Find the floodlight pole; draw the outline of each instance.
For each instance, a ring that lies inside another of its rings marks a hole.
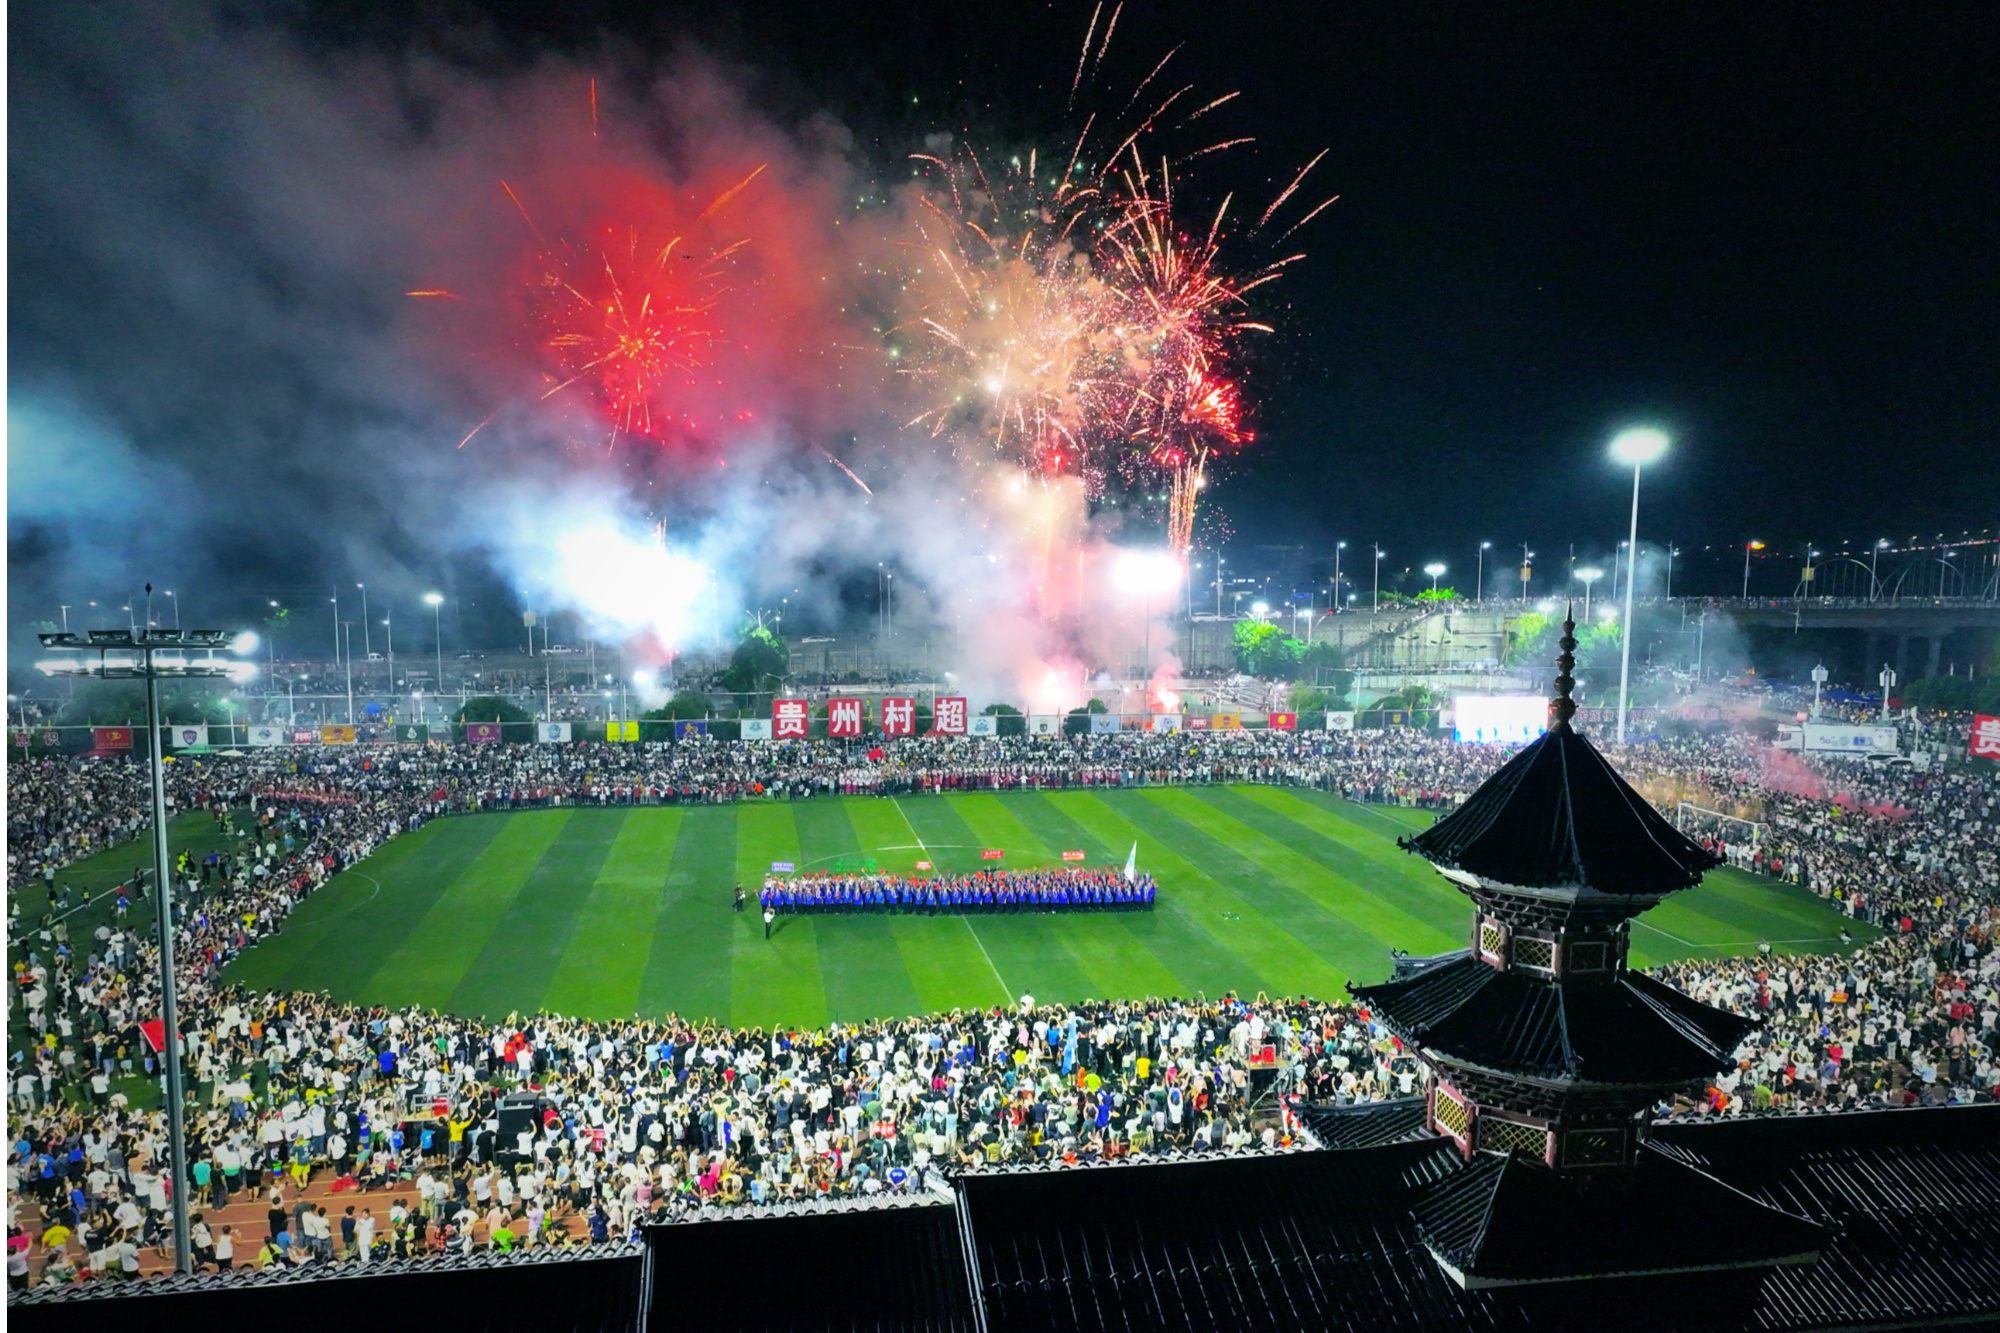
[[[141,646],[141,663],[145,678],[153,832],[156,932],[159,955],[170,1160],[173,1177],[171,1200],[176,1272],[192,1273],[192,1254],[189,1243],[189,1176],[183,1119],[184,1109],[174,953],[175,935],[164,785],[164,770],[157,683],[151,646]]]
[[[1629,549],[1631,558],[1626,571],[1624,621],[1622,627],[1621,662],[1617,727],[1617,742],[1622,745],[1626,742],[1627,726],[1629,674],[1631,647],[1635,627],[1633,621],[1634,592],[1637,551],[1636,540],[1640,479],[1643,463],[1633,462],[1634,483],[1630,519]]]

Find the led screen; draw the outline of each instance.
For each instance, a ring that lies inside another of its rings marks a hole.
[[[1460,695],[1455,698],[1455,738],[1462,742],[1496,744],[1526,744],[1546,731],[1548,702],[1540,696],[1496,696]]]

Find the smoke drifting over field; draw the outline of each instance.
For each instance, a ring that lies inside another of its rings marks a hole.
[[[782,125],[756,113],[732,73],[694,54],[644,69],[613,51],[584,65],[549,59],[519,73],[477,74],[419,51],[368,55],[309,47],[283,29],[198,7],[49,7],[15,16],[10,574],[17,626],[152,579],[203,588],[207,619],[246,618],[271,595],[297,605],[321,585],[366,577],[372,596],[414,618],[418,596],[455,571],[486,567],[535,607],[575,609],[653,658],[728,636],[741,608],[782,595],[835,606],[843,581],[880,563],[898,571],[898,623],[958,636],[973,693],[1053,707],[1080,702],[1087,666],[1131,661],[1147,615],[1165,618],[1173,592],[1135,601],[1104,575],[1113,557],[1073,485],[972,463],[906,426],[909,394],[883,353],[903,207],[856,208],[869,192],[844,127],[821,116]],[[673,412],[615,415],[619,395],[670,382]],[[674,327],[631,330],[672,307]]]

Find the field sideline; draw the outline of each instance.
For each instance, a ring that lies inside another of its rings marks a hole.
[[[745,1025],[805,1025],[1002,1002],[1027,990],[1044,1000],[1243,991],[1340,997],[1344,981],[1385,976],[1392,946],[1423,954],[1462,946],[1470,921],[1468,901],[1392,838],[1429,822],[1428,812],[1362,806],[1314,791],[1251,787],[840,799],[683,808],[568,808],[437,820],[338,877],[296,911],[284,931],[232,963],[227,979],[252,987],[325,991],[340,999],[493,1016],[541,1009],[604,1019],[675,1012]],[[1141,864],[1160,880],[1160,906],[1152,913],[977,917],[871,916],[788,918],[767,944],[755,912],[730,911],[734,883],[754,893],[772,860],[824,867],[839,857],[870,856],[886,871],[929,858],[942,869],[977,870],[980,848],[1004,848],[1009,867],[1058,863],[1061,850],[1083,849],[1092,865],[1121,864],[1136,839]],[[1725,869],[1636,925],[1634,959],[1641,964],[1750,952],[1762,940],[1791,951],[1834,949],[1844,919],[1800,889]],[[133,859],[128,848],[99,858],[115,879]]]

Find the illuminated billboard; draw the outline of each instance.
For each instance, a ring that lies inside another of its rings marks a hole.
[[[1455,697],[1455,739],[1462,742],[1493,744],[1526,744],[1545,732],[1547,727],[1548,700],[1536,695],[1501,696],[1462,695]]]

